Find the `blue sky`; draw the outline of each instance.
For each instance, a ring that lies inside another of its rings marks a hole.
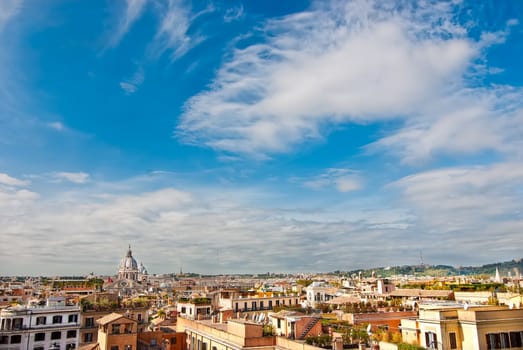
[[[2,0],[0,6],[0,274],[56,274],[113,273],[129,242],[136,257],[154,274],[183,270],[206,273],[327,271],[419,263],[420,252],[430,264],[472,265],[521,258],[523,222],[521,214],[523,175],[523,4],[519,1],[394,1],[190,1],[175,0],[58,1]]]

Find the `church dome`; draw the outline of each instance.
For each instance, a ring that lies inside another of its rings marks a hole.
[[[148,274],[146,269],[144,265],[142,264],[144,263],[140,263],[139,270],[140,273],[144,275],[147,275]]]
[[[130,245],[128,251],[126,255],[121,261],[119,267],[119,271],[139,270],[138,269],[138,265],[136,261],[133,257],[132,253]]]

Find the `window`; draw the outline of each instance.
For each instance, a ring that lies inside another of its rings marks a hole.
[[[150,341],[150,345],[152,346],[156,346],[157,344],[157,340],[154,338],[153,337]]]
[[[87,317],[85,320],[85,327],[90,327],[88,328],[94,327],[94,317]]]
[[[260,310],[263,310],[264,306],[264,302],[262,301],[260,301]]]
[[[177,341],[176,340],[177,338],[176,337],[172,337],[170,340],[171,345],[177,344],[176,343]]]
[[[110,333],[115,334],[120,334],[120,324],[113,324],[112,327],[112,332]]]
[[[505,349],[512,348],[521,347],[523,342],[523,332],[504,332],[502,333],[490,333],[486,334],[487,350],[501,349]]]
[[[438,346],[437,337],[436,333],[430,332],[426,332],[425,335],[426,346],[429,348],[434,349],[438,349]]]
[[[46,323],[46,317],[44,316],[40,316],[36,318],[36,325],[45,325]]]
[[[66,350],[71,350],[75,349],[75,344],[73,343],[68,344],[66,346]]]
[[[127,350],[132,350],[132,345],[125,345],[124,349]]]
[[[500,337],[501,347],[502,349],[509,348],[510,348],[509,335],[508,333],[500,333]]]
[[[202,349],[200,350],[207,350],[207,344],[208,343],[204,342],[202,344]]]
[[[71,323],[76,323],[78,320],[78,314],[72,314],[68,316],[68,322]]]
[[[238,312],[239,308],[238,307],[238,303],[235,303],[235,312]]]
[[[130,334],[132,333],[132,324],[124,324],[123,333]]]
[[[20,344],[21,342],[21,335],[13,335],[12,334],[10,343],[13,344]]]
[[[14,330],[18,330],[22,329],[23,322],[23,318],[14,318],[12,321],[12,329]]]
[[[85,333],[84,336],[84,342],[87,343],[92,342],[93,340],[93,333]]]
[[[256,302],[252,302],[251,305],[252,303],[252,310],[256,310]]]
[[[244,311],[247,311],[247,302],[244,302]]]
[[[272,300],[269,300],[268,304],[269,302],[269,309],[272,309],[273,304],[272,306]]]
[[[489,350],[494,349],[500,349],[500,339],[499,334],[495,334],[489,333],[490,334],[486,334],[487,345],[487,349]]]
[[[51,335],[51,339],[54,340],[61,339],[61,332],[57,331],[59,332],[52,332]]]
[[[34,340],[37,341],[44,341],[45,339],[45,333],[36,333],[35,336]]]
[[[281,327],[281,319],[277,319],[277,328],[280,329]]]
[[[186,313],[186,308],[184,305],[181,309],[181,313],[184,314]]]
[[[33,350],[44,350],[44,347],[40,346],[36,346],[38,347],[34,347]]]
[[[7,336],[0,336],[0,344],[8,344],[8,341],[9,337]]]
[[[119,350],[119,349],[118,345],[112,345],[110,348],[110,350]]]
[[[457,344],[456,333],[452,332],[450,332],[449,335],[449,339],[450,349],[457,349]]]
[[[523,331],[521,332],[510,332],[510,341],[511,347],[522,347],[523,345]]]
[[[62,316],[60,315],[57,315],[53,316],[53,320],[52,318],[53,322],[51,323],[55,324],[62,323]]]
[[[68,330],[66,336],[68,338],[75,338],[76,336],[76,330]]]
[[[140,314],[138,314],[137,317],[138,322],[141,322],[142,320],[142,315]]]
[[[217,347],[216,346],[212,346],[212,350],[217,350]]]

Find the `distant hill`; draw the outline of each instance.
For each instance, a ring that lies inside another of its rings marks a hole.
[[[464,275],[495,275],[496,266],[499,270],[501,275],[506,277],[510,273],[514,277],[516,268],[521,275],[523,272],[523,260],[521,257],[520,259],[496,263],[493,263],[480,266],[462,266],[456,267],[445,265],[408,265],[398,266],[380,267],[362,270],[355,270],[344,272],[339,271],[340,274],[351,276],[355,274],[358,275],[361,271],[364,277],[370,277],[374,271],[376,276],[387,277],[395,275],[429,275],[437,277]]]

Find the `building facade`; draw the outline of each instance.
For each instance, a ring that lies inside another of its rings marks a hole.
[[[0,350],[46,350],[50,348],[57,350],[71,350],[78,347],[78,337],[80,325],[80,308],[77,306],[65,305],[65,298],[49,298],[45,306],[19,306],[3,309],[0,313]]]
[[[403,340],[410,343],[414,342],[429,349],[455,349],[459,350],[476,349],[512,349],[523,350],[523,309],[511,309],[507,307],[491,306],[479,306],[469,307],[461,305],[420,305],[418,319],[402,320],[401,324]]]
[[[137,322],[134,320],[117,313],[112,313],[97,320],[98,330],[98,350],[136,350],[137,340]]]
[[[122,258],[118,267],[118,272],[116,280],[109,280],[104,284],[104,288],[106,291],[116,293],[121,296],[131,295],[137,292],[142,292],[147,289],[148,273],[142,263],[138,264],[132,253],[131,246],[129,245],[126,255]]]

